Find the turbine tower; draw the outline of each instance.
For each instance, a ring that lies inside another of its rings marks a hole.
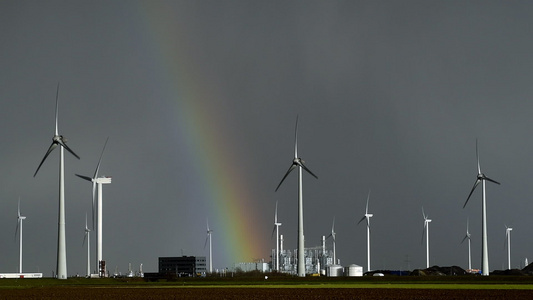
[[[462,244],[467,238],[468,242],[468,269],[470,270],[472,269],[471,264],[471,235],[469,232],[469,223],[467,218],[467,225],[466,234],[461,242]]]
[[[488,246],[487,237],[487,225],[486,202],[486,181],[490,181],[499,185],[500,183],[487,177],[481,172],[479,160],[478,149],[478,143],[476,139],[476,153],[478,172],[476,180],[470,193],[463,207],[465,207],[474,191],[479,184],[482,183],[482,276],[489,276]]]
[[[97,247],[96,260],[97,268],[100,277],[105,277],[105,269],[102,263],[103,259],[102,250],[102,241],[103,231],[102,224],[103,226],[102,218],[103,220],[102,187],[103,184],[111,184],[112,178],[106,176],[98,177],[98,173],[104,151],[106,147],[109,138],[107,138],[101,153],[95,172],[92,178],[90,177],[77,174],[75,175],[85,180],[92,182],[92,209],[93,229],[94,227],[94,222],[95,218],[94,214],[95,210],[95,193],[97,188],[98,192],[97,211]]]
[[[209,239],[209,273],[212,273],[212,242],[211,238],[213,230],[212,231],[209,227],[208,219],[207,222],[207,233],[206,240],[204,246],[204,250],[205,248]]]
[[[358,224],[362,222],[362,221],[366,219],[367,225],[367,270],[370,271],[370,228],[369,224],[370,222],[370,218],[374,215],[368,213],[368,207],[369,201],[370,191],[369,191],[367,199],[365,214],[360,220],[358,223]]]
[[[23,273],[22,267],[22,263],[23,259],[22,254],[23,245],[22,240],[22,221],[26,219],[26,217],[21,215],[20,210],[20,199],[19,197],[18,204],[17,224],[15,235],[16,237],[16,234],[20,227],[20,230],[19,235],[20,233],[19,240],[19,273]]]
[[[514,229],[510,227],[507,227],[505,224],[506,230],[506,239],[508,259],[508,268],[510,271],[511,267],[511,231]]]
[[[87,265],[86,276],[89,277],[90,277],[91,273],[90,266],[90,231],[92,231],[88,228],[87,219],[87,213],[86,216],[86,220],[85,229],[84,240],[82,246],[85,242],[86,239],[87,241]]]
[[[422,206],[422,211],[424,219],[424,227],[423,231],[422,240],[423,242],[424,234],[425,231],[426,235],[426,258],[427,256],[426,263],[426,268],[429,268],[430,264],[429,259],[429,224],[432,220],[427,217],[429,216],[425,215],[423,207]]]
[[[66,245],[65,222],[65,208],[64,185],[64,149],[65,149],[77,158],[81,158],[77,155],[66,145],[67,139],[58,133],[58,100],[59,82],[57,86],[56,97],[55,124],[55,130],[52,142],[45,155],[34,174],[35,177],[41,166],[52,151],[59,145],[60,149],[59,176],[59,203],[58,226],[58,237],[57,260],[56,274],[58,279],[67,279]]]
[[[304,239],[303,216],[303,202],[302,173],[302,168],[314,177],[318,179],[318,177],[314,174],[304,165],[304,161],[298,157],[297,148],[298,118],[296,118],[295,141],[294,156],[293,161],[290,167],[286,173],[277,187],[276,192],[290,172],[297,168],[298,168],[298,250],[297,259],[298,263],[297,268],[297,275],[300,277],[305,277],[305,272]]]
[[[278,271],[279,271],[279,258],[280,254],[279,249],[279,226],[283,225],[281,224],[283,223],[279,223],[277,217],[277,213],[278,201],[276,201],[275,215],[274,226],[272,233],[272,237],[275,231],[276,233],[276,249],[275,256],[276,266],[275,270]]]
[[[335,222],[335,218],[334,216],[333,220],[331,232],[326,239],[327,239],[330,237],[332,238],[333,250],[333,265],[337,264],[336,259],[336,233],[334,229]]]

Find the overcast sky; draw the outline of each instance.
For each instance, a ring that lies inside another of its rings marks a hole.
[[[476,191],[466,208],[462,208],[477,175],[475,143],[477,137],[482,172],[502,185],[487,184],[490,270],[501,269],[505,261],[505,224],[512,227],[512,266],[520,267],[532,251],[528,233],[533,224],[530,217],[533,206],[528,190],[531,174],[533,91],[533,7],[529,1],[63,1],[1,1],[0,6],[0,126],[4,142],[0,148],[0,212],[0,272],[16,272],[18,265],[18,245],[15,238],[17,200],[20,196],[24,225],[24,271],[40,271],[49,277],[56,268],[59,153],[56,149],[32,178],[53,137],[56,88],[59,81],[59,130],[81,161],[66,153],[67,274],[85,274],[86,248],[82,246],[86,212],[91,214],[91,185],[73,174],[93,175],[105,138],[110,137],[99,174],[113,176],[113,184],[104,186],[104,257],[110,270],[127,271],[130,261],[136,271],[143,262],[145,272],[156,271],[158,256],[209,255],[204,248],[207,218],[213,233],[214,268],[230,267],[236,262],[268,257],[276,241],[271,239],[275,202],[279,201],[279,217],[286,250],[297,247],[297,174],[291,174],[277,193],[273,192],[293,160],[295,118],[299,115],[299,155],[320,179],[304,174],[305,246],[320,246],[321,236],[330,233],[332,220],[336,217],[337,255],[343,265],[355,263],[366,267],[366,226],[356,223],[364,214],[367,193],[371,189],[372,269],[425,268],[425,247],[421,242],[423,225],[422,206],[431,219],[430,230],[431,265],[468,267],[467,244],[460,244],[470,219],[473,267],[481,267],[481,191]]]

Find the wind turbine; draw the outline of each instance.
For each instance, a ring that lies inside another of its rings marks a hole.
[[[506,239],[508,259],[508,268],[510,271],[511,267],[511,231],[514,229],[510,227],[507,227],[507,225],[505,225],[506,229]]]
[[[275,230],[276,234],[276,250],[275,255],[276,255],[275,259],[276,263],[276,271],[279,271],[279,226],[283,225],[281,224],[283,223],[279,223],[277,217],[277,213],[278,201],[276,201],[275,215],[274,226],[272,233],[272,237],[274,233]]]
[[[482,183],[482,276],[488,276],[489,274],[488,247],[487,236],[487,226],[486,203],[486,193],[485,182],[488,181],[495,183],[499,185],[500,183],[487,177],[481,172],[479,160],[478,149],[478,143],[476,138],[476,153],[478,172],[476,180],[472,189],[463,207],[465,207],[474,191],[479,184]]]
[[[52,142],[34,174],[35,177],[41,166],[52,151],[59,145],[60,147],[59,180],[59,203],[58,226],[58,239],[57,262],[56,274],[58,279],[67,279],[66,245],[65,222],[65,208],[64,185],[64,149],[65,149],[77,158],[81,158],[76,154],[66,145],[67,139],[58,133],[58,100],[59,82],[57,86],[56,97],[55,124],[55,130]]]
[[[468,269],[470,270],[472,269],[471,264],[471,235],[469,232],[469,223],[467,218],[467,225],[466,234],[461,242],[462,244],[467,238],[468,242]]]
[[[367,225],[367,270],[370,271],[370,228],[369,224],[370,222],[370,218],[374,215],[368,213],[368,207],[369,201],[370,191],[369,191],[367,199],[365,214],[360,220],[358,223],[358,224],[362,222],[362,221],[366,219]]]
[[[206,246],[209,238],[209,273],[212,273],[212,242],[211,238],[213,230],[212,231],[209,227],[208,218],[207,221],[207,233],[206,240],[204,246],[204,250]]]
[[[91,273],[90,268],[90,231],[92,231],[88,228],[87,219],[87,213],[86,216],[86,220],[85,229],[84,240],[82,246],[85,242],[86,239],[87,241],[87,265],[86,276],[89,277],[90,277]]]
[[[333,263],[334,265],[337,264],[336,259],[336,233],[334,229],[335,222],[335,218],[334,216],[333,220],[331,232],[326,239],[327,239],[330,237],[332,238],[333,244]]]
[[[22,221],[26,219],[26,217],[21,215],[20,210],[20,199],[19,197],[18,204],[17,223],[17,225],[15,235],[16,237],[17,230],[18,232],[20,227],[20,230],[19,235],[20,233],[19,240],[19,273],[23,273],[22,268],[22,263],[23,259],[22,254],[22,245],[23,247],[22,240]]]
[[[429,260],[429,224],[432,220],[427,217],[429,216],[424,213],[424,210],[422,206],[422,211],[424,219],[424,227],[423,231],[422,240],[423,242],[424,234],[425,231],[426,235],[426,257],[427,255],[426,264],[426,268],[429,268],[430,265]]]
[[[298,262],[297,269],[297,273],[299,277],[305,277],[305,270],[304,239],[303,216],[303,202],[302,173],[302,168],[314,177],[318,179],[318,177],[314,174],[304,165],[304,161],[298,157],[297,148],[298,119],[298,118],[297,116],[296,120],[295,137],[295,141],[294,156],[293,161],[290,167],[286,173],[277,187],[276,192],[290,172],[297,168],[298,168],[298,251],[297,258]]]
[[[95,215],[94,217],[95,207],[95,197],[96,187],[98,187],[97,215],[97,255],[96,259],[97,267],[100,277],[105,277],[105,270],[101,264],[103,260],[102,250],[103,222],[102,223],[103,218],[102,189],[102,184],[111,184],[112,178],[107,176],[98,177],[98,173],[102,158],[104,152],[109,138],[107,138],[101,153],[95,172],[92,178],[90,177],[77,174],[75,175],[85,180],[92,182],[92,213],[93,229],[94,227],[94,223]]]

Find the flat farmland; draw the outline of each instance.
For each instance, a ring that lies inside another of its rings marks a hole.
[[[0,279],[0,299],[176,299],[506,299],[533,298],[533,277],[459,277],[429,277],[346,278],[276,278],[261,280],[256,278],[222,279],[205,278],[156,282],[145,282],[141,280],[109,279],[83,279],[75,278],[66,280],[46,279]]]

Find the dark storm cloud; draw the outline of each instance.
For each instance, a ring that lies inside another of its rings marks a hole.
[[[431,218],[431,264],[466,266],[466,247],[460,243],[469,216],[473,245],[473,265],[480,264],[480,195],[478,191],[465,209],[461,209],[476,176],[475,139],[479,138],[481,167],[488,176],[502,182],[501,186],[488,186],[489,251],[492,269],[501,268],[505,223],[513,226],[513,265],[518,266],[529,253],[526,231],[530,226],[527,181],[530,171],[531,85],[532,71],[531,8],[528,2],[398,2],[394,1],[278,2],[254,2],[182,1],[165,4],[184,36],[168,42],[190,54],[200,80],[215,94],[202,100],[205,107],[223,107],[222,123],[212,125],[230,129],[241,163],[238,167],[249,179],[255,199],[251,199],[259,217],[256,233],[270,239],[275,201],[279,200],[279,215],[287,249],[296,247],[296,176],[289,177],[280,192],[273,192],[292,158],[295,116],[300,115],[299,153],[320,180],[304,176],[305,245],[319,245],[321,236],[329,234],[332,218],[336,216],[337,254],[343,264],[366,265],[365,226],[355,226],[364,213],[366,195],[371,188],[372,238],[372,265],[376,268],[403,268],[408,254],[411,268],[425,266],[425,249],[420,243],[423,224],[421,205]],[[202,252],[205,216],[198,214],[198,230],[190,233],[179,220],[185,213],[178,199],[187,195],[189,186],[198,184],[182,168],[191,164],[173,139],[175,130],[165,118],[171,88],[145,24],[142,6],[129,2],[5,2],[0,5],[0,93],[2,105],[0,122],[5,142],[1,148],[3,176],[1,220],[4,260],[0,260],[0,270],[13,272],[18,264],[14,241],[16,199],[20,194],[25,221],[25,269],[51,273],[55,266],[57,179],[57,156],[46,162],[36,179],[31,177],[53,134],[53,106],[55,86],[60,80],[60,129],[81,159],[66,158],[67,173],[92,174],[106,136],[111,138],[102,163],[102,174],[113,175],[113,184],[104,188],[106,222],[105,249],[108,262],[124,271],[129,263],[144,263],[146,272],[157,268],[157,255],[177,255],[182,247],[192,255]],[[69,274],[84,273],[83,216],[89,208],[90,186],[76,177],[67,178],[67,221]],[[269,248],[259,254],[268,260]],[[214,244],[225,242],[213,234]]]

